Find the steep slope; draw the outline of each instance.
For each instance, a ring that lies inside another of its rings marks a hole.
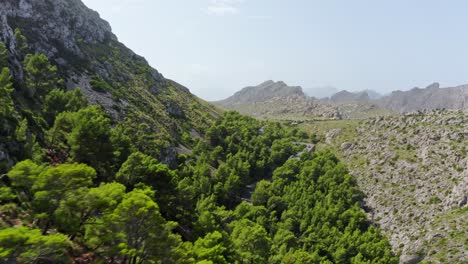
[[[390,239],[394,251],[402,254],[402,263],[423,259],[429,263],[465,263],[467,259],[466,250],[468,246],[466,238],[468,207],[467,201],[468,193],[468,160],[467,156],[468,136],[468,111],[434,110],[398,116],[372,118],[361,121],[343,121],[306,123],[302,125],[311,132],[320,133],[327,144],[319,145],[317,149],[331,147],[339,152],[356,178],[360,187],[366,195],[367,212],[370,219],[379,224]]]
[[[421,110],[446,109],[468,109],[468,85],[446,88],[441,88],[437,82],[423,89],[419,88],[414,88],[409,91],[395,91],[388,95],[376,101],[376,103],[382,107],[394,110],[401,113]]]
[[[138,124],[145,123],[154,141],[158,140],[163,147],[154,147],[154,153],[170,162],[175,159],[175,148],[184,131],[193,131],[203,132],[217,114],[216,110],[190,93],[188,89],[172,81],[166,79],[156,70],[149,66],[144,58],[137,55],[120,43],[107,22],[101,19],[97,13],[89,9],[79,0],[3,0],[0,6],[0,41],[6,44],[9,55],[8,59],[14,80],[14,98],[24,103],[24,107],[33,112],[41,111],[41,99],[37,96],[28,95],[23,61],[27,54],[36,53],[44,53],[58,70],[58,77],[63,80],[63,87],[69,90],[79,87],[91,104],[101,105],[113,117],[113,122],[126,123],[128,128],[134,127]],[[4,144],[0,149],[8,157],[8,148]],[[128,136],[135,142],[135,133],[128,130]],[[22,32],[23,38],[18,30]]]
[[[362,124],[357,131],[357,137],[343,153],[357,164],[352,173],[357,176],[359,184],[367,195],[367,204],[372,208],[371,215],[372,219],[378,222],[390,237],[394,249],[402,251],[403,255],[423,255],[427,261],[458,262],[466,261],[465,250],[467,246],[462,230],[466,230],[466,215],[467,201],[468,160],[467,153],[468,139],[466,133],[468,129],[468,113],[459,111],[436,111],[411,115],[373,119]]]

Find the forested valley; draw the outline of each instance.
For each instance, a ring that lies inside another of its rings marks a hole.
[[[0,168],[2,172],[0,192],[0,263],[305,263],[397,263],[398,259],[392,253],[387,239],[381,235],[379,228],[368,221],[363,210],[363,195],[345,167],[331,151],[309,151],[304,144],[318,141],[316,136],[272,122],[260,121],[232,112],[220,112],[217,117],[204,121],[200,135],[184,130],[176,141],[184,148],[170,166],[163,162],[160,154],[172,141],[147,133],[147,124],[112,118],[101,106],[89,104],[80,89],[65,90],[59,69],[42,54],[29,52],[25,38],[19,29],[14,35],[22,53],[25,83],[15,83],[8,60],[8,49],[0,42],[0,143],[8,149],[10,162],[2,161]],[[97,75],[91,82],[96,91],[109,85]]]

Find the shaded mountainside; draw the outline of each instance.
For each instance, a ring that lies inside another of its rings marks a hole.
[[[409,91],[395,91],[388,95],[376,101],[376,103],[382,107],[390,109],[402,113],[423,110],[446,109],[468,109],[468,85],[446,88],[440,88],[439,83],[435,83],[423,89],[419,88],[414,88]]]
[[[45,54],[57,69],[58,77],[63,80],[61,87],[71,90],[78,86],[91,104],[101,105],[112,117],[113,121],[127,123],[128,128],[135,127],[141,123],[145,123],[153,139],[164,143],[154,147],[154,153],[159,151],[171,160],[175,159],[174,146],[178,144],[184,131],[195,130],[202,133],[218,113],[214,108],[190,93],[188,89],[172,81],[166,79],[156,70],[149,66],[145,59],[124,46],[111,31],[110,25],[99,17],[98,13],[89,9],[80,0],[20,0],[3,0],[0,6],[0,40],[6,44],[9,55],[8,60],[14,79],[14,98],[23,102],[25,107],[34,112],[41,108],[41,97],[27,92],[25,72],[23,64],[26,54],[35,52]],[[14,33],[19,30],[26,39],[18,38]],[[0,145],[0,151],[8,152],[8,147]],[[135,143],[135,133],[129,131],[129,135]]]

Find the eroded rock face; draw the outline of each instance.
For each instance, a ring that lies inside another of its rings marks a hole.
[[[19,53],[14,36],[15,29],[19,28],[28,40],[30,52],[36,52],[46,54],[51,61],[58,66],[67,89],[81,88],[91,104],[100,104],[115,118],[122,117],[118,110],[124,109],[129,105],[124,99],[116,100],[110,92],[95,92],[89,83],[93,75],[99,75],[111,84],[114,88],[121,87],[125,88],[134,81],[134,76],[143,66],[148,72],[146,82],[151,86],[147,89],[156,94],[166,84],[166,80],[157,70],[150,68],[144,58],[137,55],[120,43],[112,32],[109,23],[99,17],[98,13],[86,7],[81,0],[3,0],[0,6],[0,40],[6,44],[10,52],[10,60],[14,77],[18,83],[23,83],[22,57]],[[119,61],[127,61],[126,69],[118,65]],[[112,56],[119,56],[119,58],[112,60]]]
[[[3,0],[0,9],[0,15],[2,19],[2,27],[20,27],[26,23],[29,25],[37,25],[34,27],[23,28],[31,32],[24,32],[29,36],[35,37],[31,43],[36,51],[46,54],[51,58],[59,53],[58,47],[54,46],[53,43],[60,43],[67,51],[79,56],[84,56],[84,52],[80,48],[78,44],[79,41],[91,44],[102,42],[107,39],[118,40],[112,33],[110,25],[105,21],[100,18],[98,13],[89,9],[79,0],[56,0],[52,1],[42,0]],[[12,33],[12,30],[2,31],[2,40],[10,44],[11,49],[15,49]]]
[[[81,0],[2,0],[0,7],[0,40],[6,43],[12,55],[10,60],[15,60],[18,53],[14,36],[14,30],[19,27],[28,39],[29,46],[32,51],[45,54],[57,64],[68,70],[73,71],[75,75],[80,75],[90,69],[105,78],[111,76],[116,70],[114,65],[108,61],[92,61],[99,55],[108,56],[110,51],[110,44],[114,44],[124,56],[147,65],[146,59],[137,55],[119,43],[108,22],[100,18],[98,13],[86,7]],[[157,82],[163,81],[163,76],[154,69],[150,69],[150,77]],[[130,76],[121,76],[122,81],[130,80]]]

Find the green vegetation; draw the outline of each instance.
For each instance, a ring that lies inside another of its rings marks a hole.
[[[27,52],[29,48],[27,38],[23,35],[22,31],[18,28],[16,28],[14,33],[14,37],[16,42],[17,48],[20,53],[23,54],[27,53]]]
[[[0,69],[2,69],[6,67],[8,67],[8,51],[4,43],[2,42],[0,42]]]
[[[468,212],[468,208],[454,208],[438,216],[430,225],[434,227],[443,226],[449,229],[448,236],[434,236],[431,241],[426,243],[427,248],[426,253],[429,258],[442,262],[448,262],[446,263],[457,261],[452,258],[458,254],[463,254],[464,251],[468,250],[468,241],[465,230],[468,228],[468,224],[466,220],[466,216]]]
[[[301,143],[318,140],[297,129],[287,129],[279,123],[263,122],[233,112],[219,113],[207,111],[210,107],[194,97],[187,97],[172,83],[159,92],[157,101],[150,91],[136,85],[132,89],[138,92],[126,99],[133,103],[141,97],[148,97],[122,118],[111,117],[101,106],[89,105],[80,90],[64,91],[58,69],[42,54],[24,54],[25,83],[13,83],[8,67],[2,70],[0,76],[1,128],[0,147],[9,153],[9,163],[0,167],[3,175],[0,182],[0,262],[37,263],[68,263],[85,257],[96,263],[369,263],[397,263],[398,259],[392,255],[388,241],[380,234],[379,229],[369,223],[360,208],[363,196],[346,169],[331,152],[307,153]],[[121,92],[123,83],[96,77],[93,86],[100,85]],[[189,151],[170,160],[171,148],[182,142]],[[139,82],[151,70],[140,64],[135,70],[142,76],[132,81]],[[258,183],[252,195],[248,194],[248,187]],[[110,58],[123,71],[127,70],[114,58]],[[23,38],[17,30],[18,40]]]
[[[97,75],[98,76],[93,76],[93,77],[90,82],[92,89],[98,92],[109,92],[113,90],[113,88],[101,77]]]
[[[48,93],[52,89],[57,87],[61,81],[57,76],[57,67],[51,65],[47,57],[43,54],[34,53],[26,55],[24,63],[24,67],[26,72],[26,77],[27,95],[30,97],[34,97],[37,93],[37,96],[41,97]]]
[[[68,261],[66,255],[67,249],[71,247],[71,243],[65,235],[59,234],[41,235],[40,231],[36,229],[29,229],[25,227],[20,227],[16,228],[12,228],[0,229],[0,260],[10,263],[65,263]]]

